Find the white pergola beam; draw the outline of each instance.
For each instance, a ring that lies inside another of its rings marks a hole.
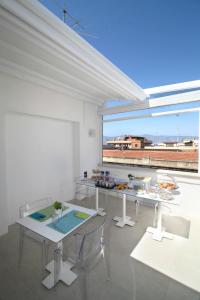
[[[184,109],[171,111],[163,112],[154,113],[144,114],[137,116],[133,116],[121,117],[117,118],[107,119],[102,122],[106,123],[110,123],[113,122],[124,121],[134,119],[142,119],[147,118],[162,117],[172,115],[177,115],[192,112],[198,112],[200,111],[200,107],[196,107],[198,108]]]
[[[176,91],[192,89],[196,88],[200,88],[200,80],[194,80],[196,81],[191,81],[174,84],[149,88],[144,89],[145,92],[149,95],[163,93],[172,92]]]
[[[145,109],[152,108],[161,107],[179,104],[192,102],[196,101],[200,101],[200,90],[196,90],[198,91],[187,92],[168,96],[151,99],[147,100],[148,101],[143,101],[128,105],[124,105],[108,108],[103,107],[98,110],[100,111],[98,111],[100,115],[106,115],[117,114],[132,111]]]

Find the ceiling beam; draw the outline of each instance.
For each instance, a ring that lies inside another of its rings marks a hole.
[[[161,107],[179,104],[183,103],[187,103],[196,101],[200,101],[200,90],[196,90],[198,91],[188,92],[182,93],[168,96],[151,99],[150,99],[146,101],[142,101],[138,103],[127,105],[122,105],[109,108],[107,108],[103,107],[99,108],[98,113],[101,115],[107,115],[116,114],[133,111],[151,108]]]
[[[109,123],[113,122],[124,121],[134,119],[142,119],[147,118],[162,117],[172,115],[177,115],[192,112],[198,112],[200,111],[200,107],[196,107],[196,108],[187,109],[183,109],[170,111],[154,113],[148,113],[135,116],[130,116],[124,117],[114,118],[103,120],[103,123]]]
[[[163,93],[178,91],[183,90],[187,90],[196,88],[200,88],[200,80],[194,80],[196,81],[191,81],[174,84],[167,85],[155,87],[149,88],[144,89],[145,92],[149,95]]]

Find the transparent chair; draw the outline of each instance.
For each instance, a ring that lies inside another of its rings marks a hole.
[[[88,232],[81,233],[79,232],[74,235],[75,241],[75,255],[67,258],[72,262],[79,272],[79,276],[80,280],[82,300],[88,300],[88,289],[87,285],[88,277],[89,272],[96,267],[100,260],[103,260],[107,281],[110,277],[110,269],[108,256],[109,254],[109,247],[107,247],[105,252],[105,238],[104,234],[105,230],[105,217],[102,223],[94,229]]]
[[[19,266],[21,266],[22,258],[24,250],[24,243],[25,237],[27,237],[41,244],[42,258],[42,276],[44,276],[45,268],[46,265],[48,261],[48,255],[49,247],[50,245],[48,240],[35,233],[28,229],[23,226],[20,226],[20,230],[19,249]],[[47,198],[42,198],[25,204],[19,208],[19,214],[20,218],[23,218],[31,214],[52,204],[52,202],[51,198],[45,197]]]
[[[92,208],[90,209],[94,208],[94,201],[93,197],[95,196],[95,192],[94,188],[90,188],[89,186],[86,186],[78,184],[78,182],[82,179],[81,177],[77,177],[75,180],[75,186],[76,184],[75,193],[75,199],[80,200],[87,198],[88,198],[88,202],[86,206]]]

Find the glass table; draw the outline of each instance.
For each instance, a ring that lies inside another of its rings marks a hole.
[[[125,225],[134,226],[136,221],[134,221],[131,217],[126,214],[126,203],[127,197],[134,197],[136,202],[136,218],[137,220],[140,202],[144,200],[154,203],[155,207],[154,220],[157,220],[155,226],[156,227],[147,227],[147,231],[152,233],[153,239],[160,241],[164,238],[172,238],[172,235],[166,232],[162,227],[162,211],[163,205],[180,205],[180,192],[176,190],[176,191],[173,195],[173,199],[167,200],[163,199],[159,193],[155,188],[155,193],[149,193],[145,191],[136,191],[133,189],[127,189],[119,190],[115,188],[111,189],[104,188],[95,186],[95,180],[89,179],[78,179],[75,184],[85,186],[88,188],[95,189],[96,199],[95,209],[96,209],[98,215],[103,216],[107,213],[103,209],[99,207],[99,192],[102,191],[105,193],[115,193],[122,196],[122,216],[116,216],[112,219],[116,222],[116,226],[120,227],[124,227]]]

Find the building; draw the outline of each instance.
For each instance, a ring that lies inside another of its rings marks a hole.
[[[184,148],[182,149],[187,148],[197,148],[198,146],[198,140],[196,139],[185,139],[181,142],[171,141],[167,141],[163,143],[162,146],[169,148],[169,147],[178,148]],[[161,145],[161,144],[159,145],[160,147]]]
[[[174,141],[168,141],[164,142],[164,145],[167,147],[177,147],[178,146],[178,142]]]
[[[117,140],[113,140],[107,141],[107,145],[111,145],[116,149],[124,149],[122,150],[131,149],[142,149],[146,146],[150,146],[152,143],[153,142],[149,140],[144,137],[136,136],[125,136],[124,139]]]
[[[184,146],[189,147],[198,147],[198,140],[196,139],[187,139],[183,140],[183,142]]]

